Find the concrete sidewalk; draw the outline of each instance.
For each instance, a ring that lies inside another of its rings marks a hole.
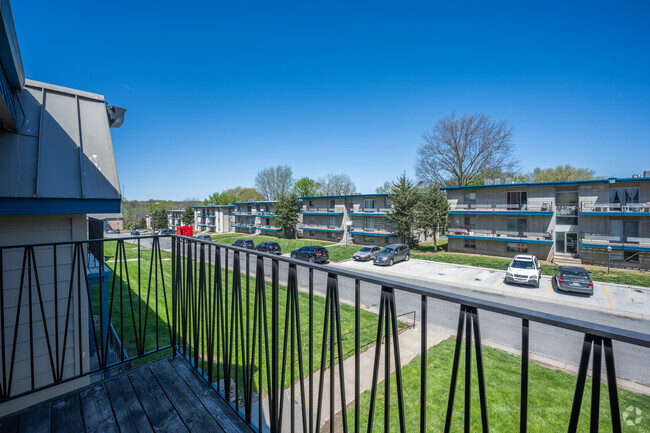
[[[416,328],[410,328],[399,333],[400,359],[402,368],[408,364],[421,353],[421,329],[418,322]],[[374,345],[360,355],[360,395],[367,391],[371,390],[376,346]],[[343,362],[345,385],[346,406],[354,402],[355,394],[355,357],[351,356]],[[330,369],[327,368],[324,375],[320,428],[330,421]],[[434,326],[427,326],[427,350],[455,334],[444,328]],[[291,421],[291,391],[289,387],[283,392],[282,431],[289,430]],[[298,429],[302,429],[303,424],[300,383],[296,382],[293,406],[294,412],[294,422]],[[338,361],[334,368],[335,394],[335,415],[340,413],[342,408],[341,401]],[[316,422],[320,374],[320,370],[313,373],[314,400],[312,405],[314,422]],[[262,431],[269,432],[268,421],[270,417],[268,397],[262,400],[264,425]],[[383,383],[384,377],[384,343],[382,343],[381,352],[381,357],[378,370],[378,384]],[[309,377],[302,379],[305,391],[305,403],[309,407]],[[391,374],[395,372],[395,366],[393,349],[391,336],[391,351],[390,370]],[[254,402],[252,419],[257,421],[259,404]],[[309,408],[305,410],[307,426],[309,422]],[[348,416],[353,416],[353,412],[348,412]]]

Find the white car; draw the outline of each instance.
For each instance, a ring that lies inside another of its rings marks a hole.
[[[505,280],[507,283],[511,283],[532,285],[538,288],[540,283],[541,275],[541,267],[536,257],[532,255],[517,255],[510,264],[507,269]]]

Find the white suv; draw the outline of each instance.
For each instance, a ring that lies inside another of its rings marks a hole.
[[[541,275],[541,268],[539,262],[535,256],[531,255],[517,255],[510,264],[507,269],[505,280],[507,283],[528,284],[538,288],[539,286]]]

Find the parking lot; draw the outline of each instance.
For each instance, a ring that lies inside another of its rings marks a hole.
[[[372,262],[360,262],[349,260],[339,263],[340,266],[371,272],[377,272],[396,276],[404,276],[438,282],[453,283],[474,289],[498,292],[514,296],[521,296],[529,298],[535,298],[545,302],[554,302],[601,309],[612,312],[627,314],[631,313],[650,316],[650,288],[646,288],[606,283],[594,282],[594,294],[589,296],[558,291],[552,283],[551,277],[542,276],[539,288],[529,286],[504,283],[505,271],[415,259],[405,262],[397,263],[391,267],[373,266]]]

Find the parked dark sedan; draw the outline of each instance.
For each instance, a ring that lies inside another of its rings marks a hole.
[[[393,244],[395,245],[390,245],[383,248],[377,253],[375,254],[373,264],[376,265],[391,266],[395,263],[403,260],[408,261],[410,258],[410,251],[408,246],[404,244]]]
[[[210,236],[206,234],[201,234],[203,235],[197,235],[196,238],[200,240],[206,241],[210,241],[212,240]]]
[[[307,260],[311,262],[315,262],[324,263],[329,260],[329,255],[327,249],[323,247],[319,246],[305,246],[291,252],[291,257],[295,259]]]
[[[555,277],[554,277],[557,288],[562,291],[593,295],[593,282],[588,272],[583,267],[561,266],[557,268]]]
[[[281,249],[280,245],[276,242],[263,242],[259,244],[258,244],[256,248],[257,251],[272,253],[274,254],[281,255]]]
[[[133,229],[131,232],[131,236],[140,236],[140,231],[137,229]]]
[[[255,249],[255,245],[253,241],[249,239],[239,239],[234,242],[233,242],[232,246],[234,246],[251,249]]]

